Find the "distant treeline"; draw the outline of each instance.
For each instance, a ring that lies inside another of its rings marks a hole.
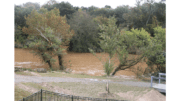
[[[138,29],[143,28],[148,32],[149,32],[152,37],[154,37],[154,32],[153,28],[154,28],[158,25],[163,27],[164,29],[166,26],[166,4],[162,2],[154,3],[156,2],[146,2],[140,6],[140,2],[137,2],[137,5],[134,7],[127,6],[125,5],[116,7],[115,9],[111,8],[111,6],[107,5],[106,4],[104,8],[99,8],[94,6],[88,7],[75,7],[71,4],[68,2],[61,2],[59,3],[54,0],[50,0],[45,4],[41,7],[38,3],[35,3],[29,2],[22,5],[15,5],[15,47],[28,47],[28,41],[29,43],[28,34],[23,32],[22,29],[24,26],[28,27],[26,24],[25,16],[28,16],[34,8],[38,13],[40,8],[45,8],[49,11],[50,11],[55,8],[59,9],[60,13],[60,16],[66,16],[67,23],[69,24],[71,29],[73,29],[75,33],[74,35],[70,40],[69,47],[69,51],[80,52],[89,52],[88,48],[94,49],[97,53],[98,52],[104,51],[100,48],[98,40],[100,30],[98,26],[98,25],[103,24],[107,24],[108,20],[108,18],[113,16],[117,19],[116,25],[121,29],[125,28],[129,30],[133,28]]]

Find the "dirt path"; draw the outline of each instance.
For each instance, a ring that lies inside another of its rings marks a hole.
[[[50,82],[83,82],[85,83],[90,82],[105,83],[108,81],[106,80],[101,81],[97,79],[82,78],[84,79],[78,78],[71,78],[67,77],[69,78],[63,77],[45,77],[29,76],[24,76],[15,74],[15,83],[26,82],[33,82],[37,83]],[[109,83],[116,83],[125,85],[130,86],[145,87],[150,87],[150,83],[144,82],[138,82],[128,81],[114,82],[109,80]]]

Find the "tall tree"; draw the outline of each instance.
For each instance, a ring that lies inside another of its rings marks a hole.
[[[148,58],[147,63],[149,67],[148,69],[151,70],[151,66],[155,65],[157,66],[156,70],[153,71],[157,73],[160,72],[166,72],[166,64],[165,66],[166,62],[166,29],[159,26],[154,28],[155,35],[152,40],[153,43],[151,47],[149,52],[148,53],[146,57]]]
[[[32,11],[31,14],[26,17],[25,16],[26,22],[26,24],[29,26],[22,29],[23,32],[28,34],[28,35],[37,37],[38,42],[41,43],[42,39],[43,39],[47,42],[49,46],[48,47],[53,48],[50,50],[53,50],[54,54],[58,56],[60,69],[63,70],[62,58],[62,54],[60,46],[61,45],[65,46],[69,44],[70,39],[73,35],[73,30],[70,30],[70,26],[67,23],[65,15],[64,17],[63,17],[58,14],[60,13],[58,9],[54,9],[50,11],[44,8],[41,8],[38,12],[35,10]],[[44,48],[38,50],[46,49],[42,52],[39,54],[45,54],[45,52],[49,50],[47,47],[41,46]],[[56,41],[58,40],[53,38],[55,37],[59,39],[60,43]],[[45,61],[50,61],[50,58],[49,58]],[[49,29],[49,30],[46,29],[50,28]],[[50,57],[49,55],[48,57]]]
[[[25,20],[24,16],[26,16],[31,13],[32,10],[37,8],[38,10],[38,7],[41,7],[37,5],[39,4],[32,3],[30,2],[28,3],[27,3],[23,5],[15,5],[15,9],[13,10],[15,10],[15,14],[14,18],[15,22],[15,27],[14,25],[15,29],[15,47],[20,48],[24,47],[22,46],[26,44],[26,40],[28,36],[29,35],[22,32],[22,27],[27,26],[26,24],[26,20]]]
[[[75,34],[71,40],[69,49],[70,51],[81,52],[89,52],[88,48],[90,47],[96,50],[97,51],[101,51],[100,47],[99,47],[97,39],[98,37],[98,26],[93,19],[92,16],[91,16],[87,13],[86,12],[81,10],[80,8],[79,11],[74,13],[73,16],[69,21],[71,27],[75,32]]]
[[[113,64],[114,66],[114,64],[111,60],[113,57],[116,51],[115,50],[116,47],[115,40],[113,40],[116,34],[119,33],[119,29],[118,31],[117,28],[116,23],[112,23],[112,22],[116,22],[116,19],[113,17],[112,17],[107,21],[107,25],[101,24],[103,25],[99,25],[100,29],[101,29],[101,33],[99,33],[100,37],[100,44],[99,42],[100,47],[104,50],[105,53],[108,53],[109,57],[108,58],[105,62],[102,62],[104,67],[105,72],[107,75],[108,76],[110,75],[114,68]],[[101,57],[96,56],[96,55],[93,49],[89,48],[90,52],[94,54],[92,55],[94,55],[101,61],[102,61],[101,58]]]
[[[152,43],[151,38],[148,32],[146,32],[143,28],[139,30],[137,29],[133,29],[130,31],[121,31],[121,33],[119,34],[117,34],[117,38],[115,40],[117,41],[117,45],[116,52],[118,54],[118,58],[120,63],[115,69],[112,74],[113,75],[115,75],[117,71],[122,70],[124,70],[133,66],[140,62],[146,55],[147,54]],[[132,53],[138,54],[136,56],[134,55],[129,55]],[[121,41],[118,41],[119,40]]]
[[[37,10],[40,9],[40,5],[41,4],[37,3],[28,2],[22,5],[23,8],[27,8],[32,7],[32,8]]]
[[[128,9],[131,7],[127,6],[118,6],[118,7],[114,9],[115,16],[117,20],[116,24],[119,26],[121,24],[125,23],[126,21],[124,17],[123,19],[123,14],[127,13],[131,10]]]
[[[157,21],[160,23],[158,24],[165,27],[165,18],[166,20],[165,15],[166,17],[165,8],[165,4],[160,2],[158,3],[157,4],[154,0],[150,0],[146,1],[141,5],[140,4],[142,0],[137,0],[137,6],[132,8],[131,8],[129,12],[124,14],[123,16],[126,21],[127,22],[128,22],[130,26],[129,25],[130,30],[132,28],[138,28],[138,29],[142,28],[146,29],[153,24],[153,19],[155,15],[157,19]],[[152,31],[154,27],[152,27],[149,31],[147,30],[150,34],[151,32],[151,36],[154,36],[154,32]]]
[[[100,26],[101,30],[101,33],[99,33],[101,37],[101,45],[100,43],[101,48],[105,50],[109,55],[110,58],[109,59],[116,53],[120,63],[114,70],[111,75],[115,75],[117,71],[122,70],[124,70],[131,67],[132,66],[136,65],[139,62],[144,58],[147,51],[152,42],[151,41],[150,35],[143,29],[139,30],[137,29],[133,29],[130,31],[121,30],[117,27],[115,18],[113,17],[114,18],[110,18],[108,22],[108,25],[104,25]],[[135,50],[136,54],[139,56],[129,55],[129,51],[131,50]],[[108,68],[110,68],[113,66],[109,61],[109,64]],[[107,62],[106,65],[108,64]]]
[[[72,5],[68,2],[61,1],[63,2],[59,3],[56,3],[58,2],[52,3],[48,4],[50,3],[48,3],[44,5],[43,6],[43,7],[48,9],[49,11],[55,8],[59,9],[60,13],[61,11],[60,15],[62,16],[66,15],[66,18],[69,19],[71,18],[72,14],[76,11],[77,11],[78,8],[77,7],[73,7],[73,5]]]

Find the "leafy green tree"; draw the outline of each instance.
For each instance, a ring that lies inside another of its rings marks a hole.
[[[117,20],[113,17],[114,18],[110,18],[108,21],[108,25],[107,26],[103,24],[104,25],[99,25],[100,29],[101,29],[101,33],[99,33],[100,37],[100,44],[99,42],[100,47],[104,50],[105,53],[108,53],[109,57],[108,58],[105,62],[102,62],[104,67],[105,72],[107,75],[108,77],[113,70],[114,68],[113,64],[114,66],[114,64],[111,60],[115,53],[116,44],[114,44],[115,41],[113,40],[115,36],[115,34],[119,32],[119,30],[117,30],[117,27],[115,23],[112,23],[116,21]],[[101,58],[97,57],[94,51],[92,50],[94,49],[89,48],[90,52],[94,54],[92,55],[95,55],[101,62]]]
[[[31,13],[31,11],[34,9],[32,7],[24,8],[25,7],[15,5],[15,25],[22,27],[26,26],[26,22],[24,16],[26,16]]]
[[[94,22],[98,24],[99,25],[104,25],[102,24],[107,25],[108,25],[108,18],[106,17],[101,16],[97,16],[93,18]]]
[[[122,24],[126,22],[127,21],[123,18],[123,14],[127,13],[131,10],[129,10],[129,6],[118,6],[118,7],[114,9],[114,13],[117,20],[116,24],[119,26],[119,24]]]
[[[105,5],[105,8],[109,8],[110,10],[111,6],[107,5]]]
[[[74,6],[69,3],[70,2],[65,2],[63,1],[60,3],[55,2],[55,0],[53,0],[54,2],[55,3],[50,3],[50,0],[47,4],[43,5],[43,7],[48,9],[49,11],[55,8],[59,9],[60,13],[61,11],[60,16],[65,16],[66,14],[66,18],[69,19],[71,18],[73,13],[76,11],[77,11],[78,8],[76,7],[72,7]]]
[[[88,48],[92,48],[97,51],[101,51],[101,49],[99,45],[98,44],[97,38],[99,37],[97,33],[98,33],[98,26],[93,20],[92,16],[91,16],[87,13],[86,12],[81,10],[80,8],[79,11],[74,13],[72,18],[69,21],[71,27],[75,32],[75,34],[71,40],[69,48],[70,51],[81,52],[89,52]]]
[[[166,48],[166,32],[165,28],[160,27],[156,27],[154,28],[155,36],[152,40],[153,40],[153,43],[148,54],[147,55],[148,60],[147,63],[149,66],[150,68],[152,65],[156,65],[157,67],[155,71],[156,72],[166,72],[166,50],[165,52]]]
[[[161,2],[157,3],[154,3],[154,9],[155,9],[153,13],[153,15],[157,17],[157,21],[161,23],[160,24],[164,29],[166,26],[166,4]]]
[[[95,9],[95,10],[90,12],[90,15],[99,16],[107,17],[108,18],[114,15],[114,10],[113,9],[105,8],[97,8],[99,9]]]
[[[128,22],[129,28],[129,29],[134,28],[136,28],[141,29],[139,28],[149,29],[147,30],[150,34],[151,32],[151,36],[154,36],[153,28],[155,28],[151,26],[155,26],[153,25],[154,17],[156,17],[156,19],[159,25],[166,27],[165,26],[166,13],[165,6],[166,4],[159,2],[160,3],[155,3],[154,0],[150,0],[146,2],[141,5],[140,6],[140,1],[142,0],[138,0],[137,5],[137,6],[130,9],[129,12],[125,13],[123,16],[126,21],[127,24]]]
[[[45,30],[43,34],[43,38],[41,35],[35,35],[37,36],[31,35],[29,35],[28,39],[30,40],[29,47],[29,48],[34,50],[33,53],[41,57],[43,61],[49,65],[50,69],[54,69],[52,68],[53,66],[54,61],[55,63],[55,59],[53,57],[59,54],[62,54],[62,48],[58,47],[61,45],[61,41],[54,35],[53,34],[52,35],[53,31],[50,27],[48,28],[49,27],[45,28]]]
[[[89,13],[94,11],[98,9],[98,7],[93,6],[89,6],[91,7],[88,7],[87,12],[89,12]]]
[[[29,6],[25,5],[28,4],[27,2],[26,4],[23,4],[26,6],[19,5],[15,5],[15,9],[14,7],[15,13],[14,19],[15,21],[15,27],[14,25],[15,29],[15,47],[20,48],[24,47],[22,46],[26,44],[26,40],[28,36],[29,35],[22,32],[22,27],[27,26],[26,24],[26,20],[25,20],[24,16],[26,16],[31,13],[32,10],[36,8],[34,8],[34,3],[31,4],[33,5],[27,5]]]
[[[139,29],[131,29],[131,31],[124,31],[122,30],[118,35],[117,33],[117,38],[115,40],[117,41],[117,45],[116,52],[118,54],[118,58],[120,63],[115,69],[112,74],[113,75],[115,75],[116,72],[120,70],[124,70],[133,66],[140,62],[146,55],[147,54],[152,43],[151,37],[150,36],[148,32],[147,32],[143,29],[137,30]],[[138,54],[138,56],[130,55],[132,53]]]
[[[117,71],[122,70],[124,70],[131,67],[135,65],[143,59],[147,53],[147,51],[152,42],[149,34],[143,29],[140,30],[136,29],[132,29],[131,31],[121,30],[117,27],[116,23],[116,19],[114,17],[110,17],[108,21],[108,25],[100,25],[101,30],[100,37],[100,45],[103,50],[107,53],[109,54],[109,60],[105,62],[105,65],[103,66],[107,66],[107,62],[109,61],[108,68],[107,70],[115,70],[112,72],[113,71],[108,71],[111,73],[106,72],[108,76],[108,74],[112,73],[112,75],[115,75]],[[110,69],[113,65],[110,61],[114,54],[118,54],[116,55],[120,63],[115,69]],[[130,55],[129,54],[129,50],[133,50],[131,49],[136,50],[136,54],[140,54],[138,56]],[[91,52],[95,54],[92,49]],[[105,69],[107,68],[105,67],[104,67]]]
[[[26,25],[27,23],[28,27],[23,27],[22,31],[35,38],[37,39],[30,38],[32,39],[34,43],[30,44],[31,49],[32,48],[34,48],[34,50],[38,49],[39,52],[36,53],[42,55],[43,60],[47,62],[49,61],[50,62],[53,55],[57,55],[58,56],[60,69],[63,70],[64,68],[62,62],[62,50],[60,47],[61,45],[64,46],[68,45],[71,37],[72,37],[73,33],[74,33],[73,30],[70,30],[70,26],[67,23],[65,15],[64,17],[63,17],[59,15],[59,10],[57,9],[56,8],[50,11],[44,8],[41,8],[38,12],[35,10],[32,11],[31,14],[26,17],[25,16],[26,21]],[[49,52],[50,50],[50,53],[46,54],[46,52]],[[37,45],[34,44],[37,42]],[[45,43],[46,44],[48,45],[46,47]],[[41,46],[41,45],[45,45],[45,46]],[[57,41],[59,40],[60,42]],[[53,54],[52,52],[53,50]]]
[[[15,48],[23,48],[23,44],[25,43],[25,39],[28,38],[22,33],[21,28],[16,25],[15,26]]]
[[[40,5],[41,4],[37,3],[28,2],[22,5],[23,8],[27,8],[32,7],[34,9],[39,10],[40,9]]]

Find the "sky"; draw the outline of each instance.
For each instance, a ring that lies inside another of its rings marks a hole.
[[[93,6],[101,8],[106,6],[104,5],[108,5],[112,7],[110,8],[114,8],[113,9],[117,7],[118,6],[124,5],[128,5],[132,7],[134,7],[136,3],[136,0],[55,0],[60,3],[60,2],[64,1],[65,2],[69,2],[71,5],[80,7],[84,6],[85,7],[89,7],[93,5]],[[14,0],[14,4],[19,5],[20,5],[27,2],[39,3],[41,6],[49,1],[50,0]],[[154,1],[158,2],[161,0],[156,0]]]

